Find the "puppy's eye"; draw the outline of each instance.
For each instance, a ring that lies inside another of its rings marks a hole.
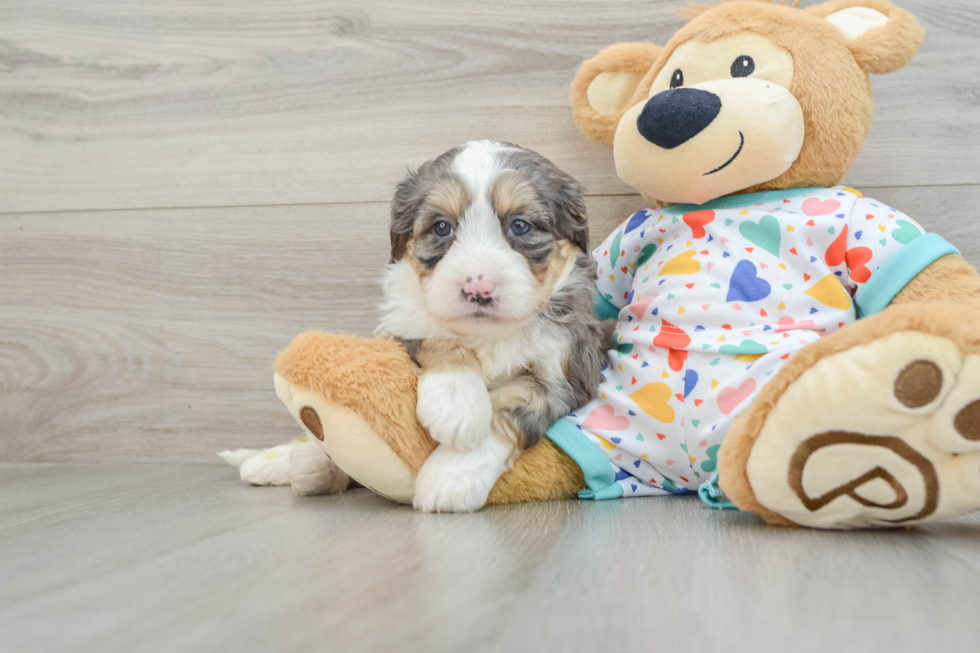
[[[434,233],[438,236],[444,238],[449,236],[452,232],[452,226],[448,222],[444,220],[440,220],[434,224],[433,229]]]
[[[681,69],[676,69],[671,77],[670,86],[671,89],[683,86],[684,82],[684,77],[683,73]]]
[[[512,235],[517,236],[522,236],[528,233],[531,229],[531,225],[525,221],[519,219],[512,222],[510,229]]]
[[[749,56],[745,55],[741,55],[735,59],[731,67],[731,75],[733,78],[746,77],[752,74],[755,69],[755,64],[753,59]]]

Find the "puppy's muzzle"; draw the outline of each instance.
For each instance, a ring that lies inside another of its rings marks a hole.
[[[678,88],[661,92],[649,99],[637,119],[637,129],[646,140],[664,149],[672,149],[695,137],[710,125],[721,111],[721,99],[713,93],[693,88]]]

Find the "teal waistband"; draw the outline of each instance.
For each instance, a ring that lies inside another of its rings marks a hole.
[[[877,313],[885,309],[902,289],[923,270],[940,257],[951,254],[959,254],[958,250],[938,234],[924,234],[911,241],[899,250],[874,272],[866,284],[856,293],[854,300],[859,317],[866,317]]]
[[[623,492],[622,486],[615,482],[615,472],[612,465],[578,427],[568,420],[563,418],[551,426],[545,435],[573,459],[583,471],[588,488],[579,492],[579,499],[604,499],[619,498]]]

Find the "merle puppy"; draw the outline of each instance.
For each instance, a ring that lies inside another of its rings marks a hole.
[[[594,398],[599,384],[602,354],[610,339],[593,310],[595,267],[589,248],[586,210],[580,185],[538,153],[510,144],[478,140],[452,149],[412,172],[397,188],[391,210],[391,263],[385,274],[382,318],[377,332],[400,339],[420,368],[417,416],[439,445],[419,471],[414,507],[424,511],[470,511],[482,508],[495,481],[511,467],[522,450],[537,443],[554,421]]]

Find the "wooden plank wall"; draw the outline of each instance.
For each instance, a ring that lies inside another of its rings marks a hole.
[[[587,185],[595,242],[644,202],[617,178],[609,149],[586,142],[573,125],[568,104],[568,85],[580,63],[613,41],[664,40],[683,23],[663,0],[548,1],[421,0],[417,2],[298,0],[275,2],[0,0],[0,462],[212,461],[214,449],[275,443],[298,433],[271,390],[272,360],[293,335],[308,328],[368,335],[374,326],[379,274],[387,258],[387,200],[403,170],[471,138],[511,140],[542,152]],[[901,0],[929,28],[926,45],[909,68],[874,80],[878,113],[867,146],[846,181],[953,239],[975,265],[980,257],[980,4],[972,0]]]

